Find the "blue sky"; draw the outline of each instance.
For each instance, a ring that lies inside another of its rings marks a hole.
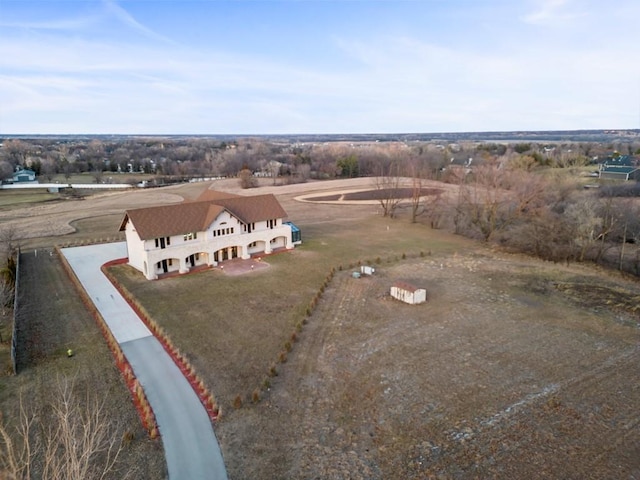
[[[640,4],[639,0],[291,0],[185,0],[0,0],[0,134],[72,134],[76,133],[171,134],[375,133],[640,128]]]

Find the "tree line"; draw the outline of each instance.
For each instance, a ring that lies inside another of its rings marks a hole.
[[[236,176],[243,169],[269,177],[300,181],[310,178],[321,179],[378,175],[380,164],[399,158],[417,158],[428,165],[432,172],[444,172],[448,165],[464,165],[471,160],[477,164],[492,158],[506,159],[521,168],[530,170],[542,167],[575,167],[587,165],[615,151],[628,154],[640,152],[640,142],[602,144],[596,143],[534,143],[422,142],[332,142],[316,143],[274,142],[259,138],[247,138],[223,141],[212,138],[200,137],[188,138],[127,137],[119,139],[61,139],[47,138],[25,139],[0,139],[0,178],[7,178],[19,167],[32,169],[42,179],[49,181],[56,175],[93,174],[97,183],[103,181],[104,174],[126,172],[188,177],[217,176]]]

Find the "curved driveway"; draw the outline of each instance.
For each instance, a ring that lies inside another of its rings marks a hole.
[[[115,243],[67,248],[63,248],[62,252],[122,348],[144,390],[156,416],[165,452],[170,480],[197,479],[227,480],[227,476],[220,449],[207,413],[193,389],[162,346],[100,270],[104,263],[127,256],[126,243]]]

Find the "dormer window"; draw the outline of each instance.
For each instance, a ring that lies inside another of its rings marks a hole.
[[[197,237],[197,232],[189,232],[191,233],[184,234],[183,237],[184,241],[186,241],[195,240]]]

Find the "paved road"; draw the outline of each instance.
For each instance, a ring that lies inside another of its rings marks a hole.
[[[114,243],[61,249],[64,255],[121,346],[147,396],[156,416],[165,452],[170,480],[189,479],[227,480],[227,476],[219,446],[206,411],[188,382],[161,345],[100,270],[101,265],[109,261],[127,256],[126,243]]]

